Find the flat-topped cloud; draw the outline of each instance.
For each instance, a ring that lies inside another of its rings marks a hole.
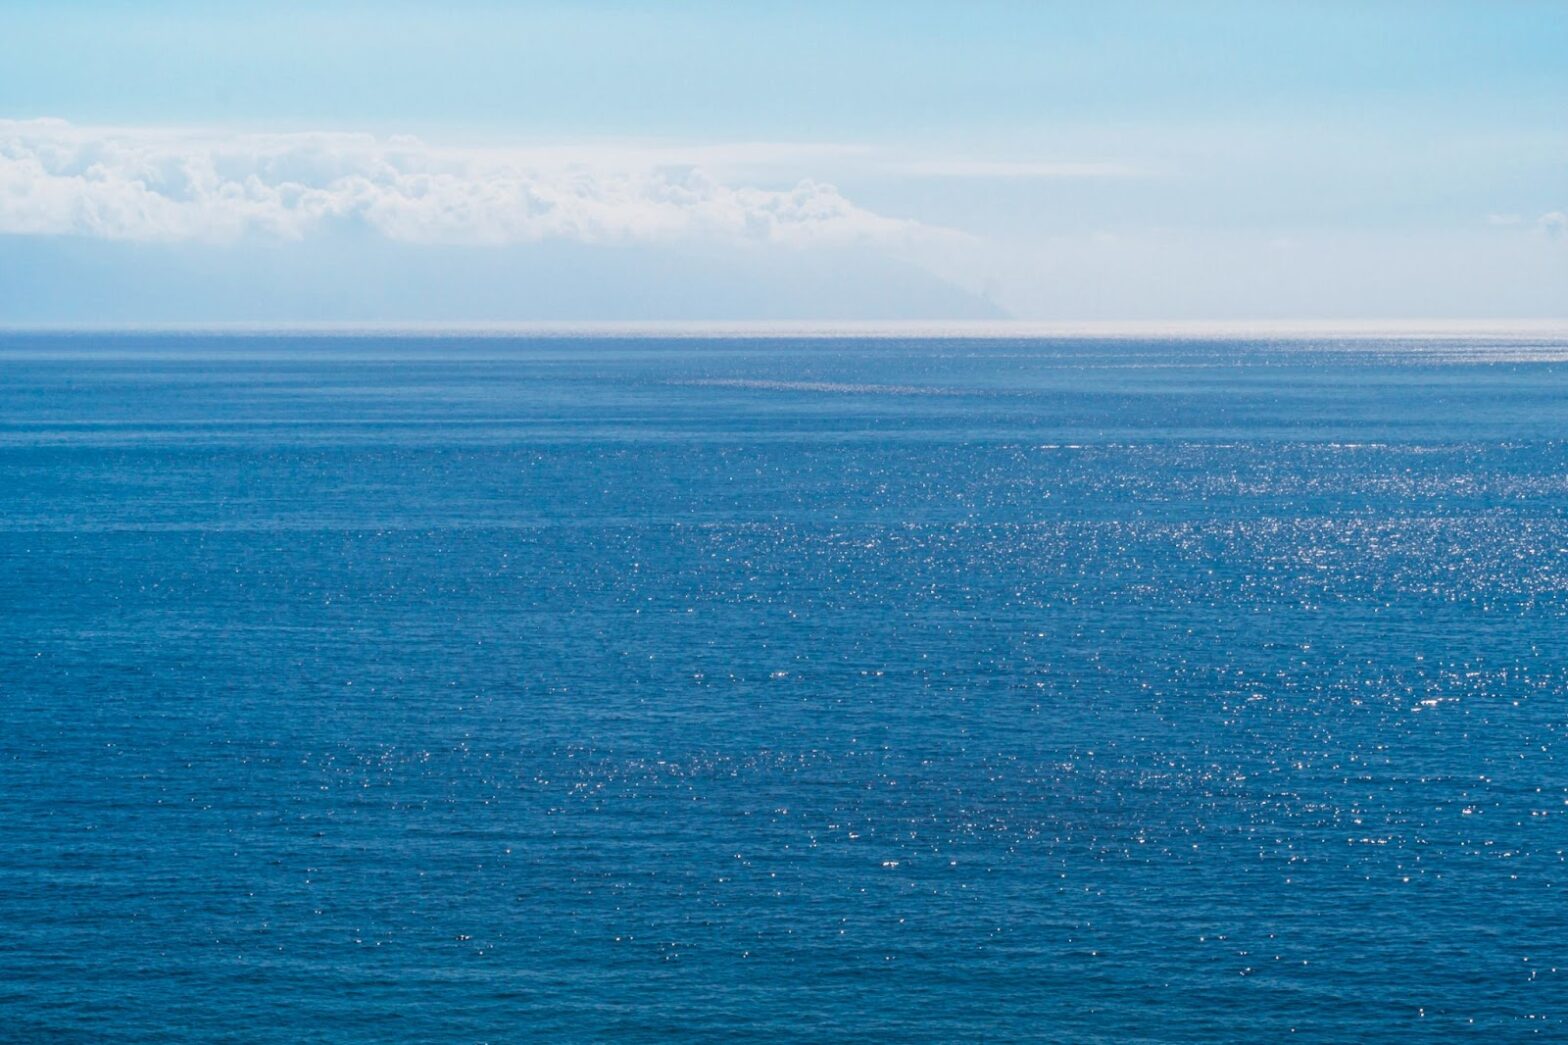
[[[706,240],[810,246],[819,244],[898,243],[943,233],[915,222],[881,215],[854,204],[831,185],[805,178],[784,189],[731,183],[658,151],[530,150],[439,148],[412,138],[343,133],[270,134],[78,126],[58,120],[0,121],[0,234],[82,236],[116,240],[225,242],[255,235],[296,240],[333,226],[360,226],[394,241],[437,244],[501,245],[553,240],[589,243],[647,243]]]

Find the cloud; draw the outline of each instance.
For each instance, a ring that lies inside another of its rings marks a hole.
[[[1138,176],[1139,171],[1124,164],[1094,162],[1041,161],[1010,161],[963,159],[943,159],[939,160],[917,160],[895,166],[898,172],[915,177],[995,179],[1115,178]]]
[[[1568,234],[1568,212],[1560,211],[1552,211],[1542,214],[1537,220],[1538,227],[1549,235],[1555,237],[1560,237]]]
[[[295,241],[332,226],[360,225],[394,241],[436,244],[498,245],[557,240],[591,243],[646,243],[705,240],[809,246],[850,243],[895,244],[947,234],[916,222],[883,216],[855,205],[831,185],[807,179],[785,189],[727,184],[668,150],[514,150],[437,148],[413,138],[340,133],[263,134],[82,127],[56,120],[0,121],[0,234],[85,236],[112,240],[228,242],[253,234]],[[737,156],[767,156],[765,146],[743,147]],[[736,158],[698,149],[692,153],[714,159]]]

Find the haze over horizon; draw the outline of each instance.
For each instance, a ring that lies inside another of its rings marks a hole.
[[[1017,4],[838,7],[814,3],[767,11],[711,5],[458,5],[462,18],[405,5],[274,5],[265,10],[98,2],[11,12],[0,46],[0,324],[431,323],[559,321],[1206,321],[1563,318],[1568,302],[1568,8],[1561,4],[1193,5],[1111,4],[1076,10]]]

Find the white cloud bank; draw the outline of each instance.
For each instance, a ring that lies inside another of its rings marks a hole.
[[[1533,228],[1553,238],[1558,238],[1568,234],[1568,213],[1559,209],[1540,214],[1531,224]],[[1525,218],[1517,213],[1496,213],[1488,215],[1488,225],[1507,227],[1528,227]]]
[[[696,165],[671,163],[658,152],[584,152],[576,160],[568,150],[526,151],[437,148],[411,138],[332,133],[258,134],[82,127],[56,120],[0,121],[0,235],[74,235],[118,240],[223,242],[254,234],[295,240],[335,224],[364,226],[392,240],[414,243],[492,245],[558,240],[592,243],[640,243],[703,239],[802,246],[854,243],[901,244],[943,233],[918,223],[878,215],[852,203],[831,186],[806,179],[785,190],[723,184]]]

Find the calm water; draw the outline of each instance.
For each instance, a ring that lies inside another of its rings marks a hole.
[[[1554,1039],[1568,1031],[1568,349],[1547,344],[557,340],[5,335],[0,341],[0,1035],[9,1040],[640,1040],[669,1038],[1130,1041]]]

